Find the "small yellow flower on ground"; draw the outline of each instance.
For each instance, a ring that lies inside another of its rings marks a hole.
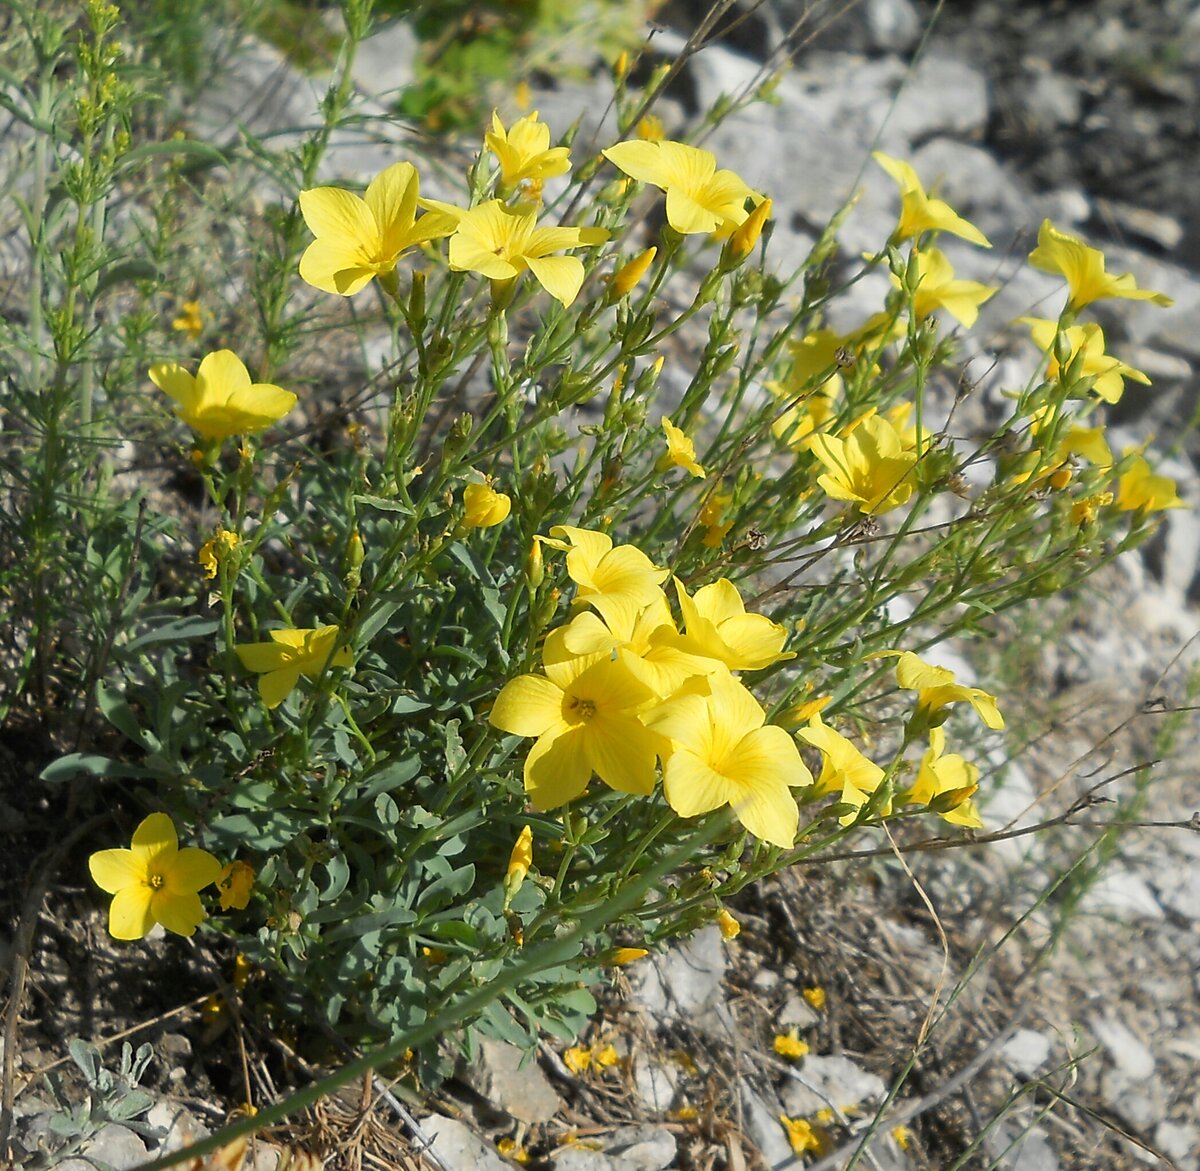
[[[504,909],[507,909],[523,884],[533,863],[532,830],[529,825],[524,825],[511,852],[504,882]]]
[[[255,870],[248,862],[236,860],[224,866],[217,881],[221,910],[237,909],[244,910],[248,904],[255,878]]]
[[[827,1003],[827,995],[825,989],[820,986],[805,987],[802,991],[803,998],[815,1011],[822,1011]]]
[[[230,350],[221,350],[209,354],[201,360],[196,376],[192,375],[177,363],[159,363],[149,369],[150,380],[176,402],[176,414],[203,439],[218,440],[237,434],[249,434],[261,432],[284,417],[296,403],[296,395],[275,385],[253,383],[244,364]]]
[[[948,822],[970,828],[981,828],[983,824],[972,798],[978,788],[979,769],[958,754],[944,754],[945,732],[943,727],[933,727],[929,734],[929,747],[922,759],[917,777],[912,787],[898,798],[901,802],[921,804],[931,807]]]
[[[463,495],[465,509],[464,522],[468,527],[479,528],[492,527],[501,523],[509,516],[511,509],[511,499],[507,494],[496,492],[489,484],[471,483],[464,488]]]
[[[92,854],[88,862],[92,878],[102,890],[114,896],[109,913],[109,929],[114,938],[126,940],[142,939],[157,922],[176,934],[191,936],[206,917],[198,892],[218,880],[222,872],[220,862],[207,851],[192,847],[178,849],[176,832],[169,815],[155,812],[144,819],[134,832],[130,849],[109,849]]]
[[[544,543],[567,550],[566,566],[568,574],[577,587],[577,600],[592,605],[612,628],[631,628],[642,610],[661,596],[660,585],[668,575],[668,570],[656,567],[642,551],[631,545],[614,546],[611,537],[599,532],[559,524],[550,530],[551,538]]]
[[[466,210],[433,201],[422,201],[424,205],[457,217],[457,225],[449,244],[449,264],[454,271],[473,271],[497,283],[511,282],[528,270],[548,292],[567,307],[576,299],[584,278],[584,266],[578,258],[550,255],[565,250],[599,245],[609,238],[608,230],[594,227],[537,227],[535,211],[509,208],[499,200],[492,200]]]
[[[570,1071],[577,1075],[581,1075],[591,1067],[592,1061],[592,1054],[590,1048],[583,1046],[574,1046],[565,1050],[562,1055],[563,1062]]]
[[[898,185],[901,197],[901,211],[894,238],[897,242],[916,237],[928,231],[939,231],[951,234],[983,247],[992,247],[985,235],[975,226],[960,216],[944,200],[929,197],[911,165],[876,150],[872,156]]]
[[[659,464],[666,467],[676,466],[684,468],[694,477],[703,479],[706,475],[704,468],[697,462],[694,442],[681,429],[676,427],[665,414],[661,419],[661,425],[665,434],[668,449]]]
[[[810,1053],[810,1046],[804,1041],[799,1038],[797,1029],[793,1028],[786,1033],[775,1035],[773,1042],[773,1048],[775,1053],[789,1060],[799,1060]]]
[[[819,795],[840,791],[840,801],[856,810],[862,807],[884,779],[884,770],[864,755],[845,737],[824,723],[819,713],[813,715],[808,727],[801,729],[795,734],[805,742],[819,749],[824,757],[822,770],[816,782],[815,794]],[[858,814],[852,810],[840,818],[842,825],[850,825]],[[879,810],[885,817],[890,811],[890,805]]]
[[[910,1149],[913,1139],[913,1133],[909,1127],[902,1124],[896,1126],[891,1129],[890,1133],[893,1139],[902,1152]]]
[[[1113,298],[1151,301],[1163,307],[1172,306],[1173,300],[1164,294],[1139,288],[1132,274],[1113,275],[1105,272],[1105,257],[1100,250],[1090,247],[1081,239],[1057,229],[1049,219],[1045,219],[1039,228],[1038,245],[1029,256],[1030,265],[1042,271],[1061,275],[1067,280],[1069,292],[1067,307],[1073,311],[1099,300]]]
[[[1114,403],[1120,401],[1124,390],[1124,382],[1127,378],[1148,386],[1151,380],[1148,376],[1105,352],[1105,339],[1101,327],[1094,322],[1069,327],[1063,331],[1070,355],[1068,366],[1082,353],[1082,357],[1079,373],[1081,377],[1094,379],[1089,390],[1105,402]],[[1055,354],[1055,340],[1058,330],[1058,323],[1048,319],[1020,318],[1021,322],[1029,326],[1032,338],[1036,346],[1048,354],[1047,378],[1054,379],[1059,375],[1060,365]]]
[[[907,502],[915,488],[912,471],[918,457],[915,451],[905,449],[900,433],[887,419],[875,415],[862,421],[846,439],[822,433],[813,434],[809,444],[810,450],[827,470],[816,479],[818,483],[831,498],[856,504],[861,513],[878,516]]]
[[[592,656],[572,657],[562,647],[562,629],[549,636],[543,658],[546,676],[524,675],[509,681],[497,697],[489,717],[493,726],[516,735],[538,738],[526,757],[524,769],[525,788],[535,808],[542,812],[576,799],[584,792],[593,773],[617,791],[647,795],[654,789],[657,756],[664,745],[641,721],[638,714],[656,697],[621,661]]]
[[[391,165],[372,180],[362,198],[349,191],[333,187],[322,187],[300,192],[299,203],[305,222],[316,238],[300,259],[299,274],[306,282],[320,290],[344,296],[354,296],[373,279],[393,273],[401,253],[426,242],[449,235],[455,229],[457,218],[440,209],[416,219],[419,195],[419,176],[411,163],[402,162]]]
[[[898,656],[896,671],[897,682],[902,689],[918,691],[917,710],[911,722],[913,728],[922,730],[942,725],[948,715],[947,707],[955,702],[967,701],[985,725],[992,730],[1002,730],[1005,725],[994,696],[980,689],[955,683],[954,673],[945,668],[928,664],[913,652],[886,652]]]
[[[235,650],[245,669],[263,675],[259,682],[260,695],[268,708],[276,708],[298,683],[301,675],[315,680],[328,668],[350,668],[353,664],[351,649],[345,645],[334,652],[341,631],[335,624],[318,628],[295,628],[270,630],[270,642],[238,645]]]
[[[522,1165],[529,1164],[531,1157],[526,1148],[511,1137],[504,1137],[497,1141],[497,1151],[503,1156]]]
[[[794,1119],[782,1114],[778,1116],[787,1133],[788,1140],[794,1153],[798,1155],[820,1150],[822,1145],[820,1138],[807,1120],[800,1118]]]
[[[746,200],[757,202],[762,198],[732,171],[716,168],[716,157],[710,152],[673,141],[646,141],[630,140],[614,145],[601,153],[631,178],[658,187],[666,192],[666,214],[670,226],[681,234],[731,232],[747,220]]]
[[[491,130],[485,134],[485,143],[501,166],[500,187],[502,193],[512,192],[522,181],[533,180],[540,181],[566,173],[571,167],[568,147],[550,147],[550,130],[547,125],[538,121],[538,112],[534,111],[516,121],[506,130],[497,112],[493,110]]]
[[[741,926],[738,920],[727,909],[722,908],[715,919],[722,937],[726,940],[732,940],[740,934]]]
[[[709,676],[710,695],[686,694],[664,703],[650,716],[649,725],[672,742],[663,766],[664,793],[669,804],[681,817],[693,817],[729,805],[743,826],[758,838],[786,849],[793,846],[798,825],[798,809],[790,788],[813,783],[792,739],[782,728],[765,724],[765,713],[749,691],[727,672]]]
[[[203,544],[196,557],[204,572],[204,576],[210,580],[216,577],[219,564],[241,543],[237,533],[219,527],[211,538]]]
[[[1126,457],[1129,461],[1127,469],[1120,475],[1116,506],[1120,511],[1132,511],[1141,510],[1148,512],[1176,508],[1184,508],[1188,505],[1178,496],[1175,481],[1167,477],[1153,473],[1148,462],[1141,454],[1134,454],[1130,460],[1127,452]]]
[[[185,301],[181,308],[181,313],[171,321],[172,329],[186,334],[194,340],[198,339],[203,331],[204,322],[199,301]]]
[[[979,306],[991,298],[998,290],[975,281],[955,279],[953,266],[938,248],[928,247],[915,252],[919,282],[913,300],[913,313],[918,320],[922,320],[938,310],[944,310],[966,327],[972,327],[978,318]],[[893,273],[891,278],[895,287],[902,287],[899,278]]]
[[[748,613],[736,586],[726,578],[699,588],[694,596],[689,595],[682,582],[676,579],[675,587],[685,625],[686,635],[661,634],[658,639],[689,653],[723,663],[730,671],[757,670],[794,657],[794,653],[781,650],[787,638],[786,628],[763,615]]]

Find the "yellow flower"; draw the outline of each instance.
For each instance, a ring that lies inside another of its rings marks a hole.
[[[948,822],[970,828],[981,828],[983,823],[971,798],[978,789],[979,769],[958,754],[944,754],[945,732],[943,727],[932,727],[929,734],[929,747],[922,759],[916,780],[911,788],[899,796],[899,801],[930,806]]]
[[[508,1159],[512,1160],[521,1165],[525,1165],[530,1162],[531,1156],[524,1146],[511,1137],[505,1137],[498,1140],[496,1145],[498,1153]]]
[[[667,443],[667,451],[660,461],[660,466],[677,466],[686,469],[694,477],[705,479],[706,474],[704,468],[697,462],[694,442],[681,429],[677,427],[665,415],[660,419]]]
[[[614,546],[611,538],[599,532],[558,524],[550,530],[552,536],[544,542],[556,548],[567,550],[566,566],[568,574],[577,587],[576,600],[592,605],[612,628],[631,628],[641,611],[662,595],[659,587],[668,575],[669,570],[657,568],[642,551],[631,545]]]
[[[655,115],[647,114],[636,124],[635,133],[639,139],[652,142],[661,142],[665,136],[665,127],[663,121]]]
[[[896,1126],[891,1129],[890,1133],[893,1139],[902,1152],[909,1150],[912,1144],[913,1137],[913,1133],[909,1127],[902,1124]]]
[[[630,140],[614,145],[601,153],[632,179],[658,187],[666,192],[666,214],[670,226],[681,234],[732,232],[748,218],[745,203],[749,198],[757,202],[762,198],[731,171],[716,168],[715,156],[710,152],[673,141],[646,141]]]
[[[1135,454],[1129,461],[1127,469],[1120,475],[1116,506],[1120,511],[1131,511],[1142,510],[1148,512],[1176,508],[1186,508],[1187,504],[1178,496],[1175,481],[1167,477],[1154,474],[1145,458],[1140,454]]]
[[[562,1055],[563,1062],[572,1073],[579,1075],[585,1072],[592,1065],[592,1054],[590,1048],[583,1046],[574,1046],[565,1050]]]
[[[901,211],[898,225],[892,238],[897,242],[916,237],[928,231],[943,231],[984,247],[992,247],[985,235],[975,226],[960,216],[944,201],[927,195],[915,171],[910,164],[875,150],[872,156],[898,185],[901,197]]]
[[[524,825],[511,852],[504,882],[504,909],[507,909],[523,884],[533,863],[532,832],[530,825]]]
[[[648,949],[633,947],[624,947],[615,949],[610,961],[613,966],[624,966],[640,960],[649,954]]]
[[[822,1145],[821,1140],[809,1122],[801,1118],[794,1119],[782,1114],[778,1116],[787,1133],[788,1140],[794,1153],[798,1155],[821,1150]]]
[[[203,439],[220,440],[236,434],[248,434],[261,432],[285,416],[297,402],[296,395],[275,385],[252,383],[245,365],[230,350],[219,350],[203,358],[194,377],[177,363],[159,363],[149,369],[150,380],[176,402],[176,414]]]
[[[1072,505],[1070,515],[1072,522],[1081,527],[1094,523],[1099,510],[1111,504],[1114,499],[1113,493],[1107,491],[1087,496],[1077,501]]]
[[[266,706],[272,709],[278,706],[297,684],[301,675],[313,679],[317,678],[328,668],[349,668],[354,664],[349,646],[334,650],[341,631],[335,624],[318,628],[294,628],[270,630],[270,642],[238,645],[234,648],[243,666],[250,671],[261,674],[259,692]]]
[[[665,702],[650,716],[649,725],[672,742],[663,766],[663,789],[668,803],[681,817],[692,817],[729,805],[743,826],[756,837],[786,849],[793,846],[798,824],[798,809],[790,788],[813,783],[791,737],[781,728],[765,724],[765,713],[748,690],[727,672],[709,676],[709,695],[687,694]]]
[[[655,696],[621,661],[597,656],[572,656],[563,648],[561,628],[548,637],[543,658],[545,676],[526,674],[508,682],[497,697],[489,717],[493,726],[516,735],[538,738],[526,757],[524,771],[525,788],[535,808],[542,812],[582,796],[593,773],[615,790],[646,795],[653,791],[661,739],[641,722],[639,715]]]
[[[813,715],[808,727],[800,729],[796,734],[800,739],[821,751],[824,758],[822,770],[816,782],[814,796],[840,791],[840,801],[855,808],[840,818],[842,825],[850,825],[857,816],[856,810],[866,803],[870,794],[875,792],[884,777],[884,770],[866,757],[845,737],[824,723],[819,713]],[[886,816],[890,811],[890,804],[879,811]]]
[[[176,934],[191,936],[206,917],[197,892],[218,880],[222,866],[212,854],[197,848],[178,849],[176,832],[169,815],[155,812],[144,819],[134,832],[130,849],[110,849],[91,854],[88,865],[92,878],[102,890],[114,896],[109,911],[109,932],[115,939],[128,940],[142,939],[157,922]]]
[[[611,294],[615,299],[628,295],[644,277],[657,253],[657,248],[652,246],[646,249],[615,272],[610,283]]]
[[[514,90],[514,102],[519,110],[524,111],[528,109],[532,100],[532,93],[531,88],[527,80],[521,79],[517,84]]]
[[[955,683],[954,673],[946,668],[929,665],[914,652],[884,652],[898,657],[896,672],[897,681],[901,689],[918,691],[917,708],[910,723],[910,731],[917,732],[940,726],[947,718],[949,705],[962,701],[968,702],[984,724],[991,730],[1002,730],[1005,725],[994,696],[977,687],[969,687]]]
[[[361,291],[372,279],[393,273],[400,255],[410,248],[452,233],[457,219],[440,211],[416,218],[420,181],[413,164],[401,162],[388,167],[369,183],[364,198],[341,188],[323,187],[302,191],[298,198],[305,222],[316,238],[307,248],[300,261],[299,274],[306,282],[320,290],[349,297]]]
[[[813,1009],[819,1012],[823,1010],[827,1002],[827,995],[823,987],[819,986],[812,986],[810,987],[805,987],[802,991],[803,998]]]
[[[496,492],[490,485],[481,483],[470,483],[464,488],[463,495],[465,510],[464,522],[468,527],[479,528],[492,527],[501,523],[509,516],[511,509],[511,498],[506,494]]]
[[[199,301],[183,301],[180,315],[174,318],[171,323],[172,329],[188,334],[193,340],[198,339],[203,331],[204,322]]]
[[[236,532],[218,528],[211,539],[203,544],[196,557],[204,572],[204,576],[210,580],[216,577],[219,564],[240,544],[240,538]]]
[[[722,937],[726,940],[732,940],[740,934],[741,926],[738,920],[727,909],[722,908],[715,919]]]
[[[495,289],[504,288],[528,269],[548,292],[566,307],[573,302],[582,286],[584,267],[579,258],[552,256],[554,252],[600,244],[609,238],[608,230],[594,227],[536,227],[536,211],[507,207],[501,200],[491,200],[468,210],[431,200],[423,200],[422,204],[457,218],[457,224],[449,244],[449,263],[452,270],[477,272],[492,281]]]
[[[796,656],[782,650],[788,634],[784,627],[763,615],[747,613],[738,589],[726,578],[700,588],[692,597],[677,578],[675,586],[685,625],[686,635],[662,632],[655,640],[697,656],[722,663],[731,671],[757,670]]]
[[[869,515],[880,515],[907,502],[914,490],[915,484],[911,474],[918,457],[914,450],[906,450],[899,432],[888,420],[877,415],[864,419],[846,439],[822,433],[813,434],[809,442],[810,450],[827,470],[816,481],[831,498],[857,504],[859,511]]]
[[[933,246],[915,252],[919,281],[913,300],[913,314],[920,321],[942,308],[968,329],[976,322],[980,305],[992,297],[998,290],[975,281],[955,279],[953,266],[941,251]],[[896,288],[902,287],[899,279],[893,272],[891,279]]]
[[[773,1041],[773,1048],[776,1054],[790,1060],[799,1060],[810,1053],[810,1046],[798,1037],[798,1031],[794,1028],[785,1033],[776,1035]]]
[[[732,495],[713,492],[706,500],[700,511],[698,522],[706,528],[701,539],[706,548],[719,548],[732,528],[734,523],[722,521],[724,510],[732,501]]]
[[[240,910],[245,909],[248,904],[255,878],[255,870],[248,862],[236,860],[223,867],[217,882],[221,910],[235,909]]]
[[[1082,358],[1079,373],[1081,377],[1094,379],[1089,390],[1105,402],[1116,403],[1122,398],[1126,378],[1149,386],[1151,380],[1146,374],[1129,366],[1105,352],[1105,339],[1101,327],[1095,323],[1067,327],[1063,332],[1070,354],[1068,365],[1072,365],[1082,352]],[[1055,355],[1055,341],[1058,331],[1058,323],[1049,319],[1020,318],[1021,322],[1029,326],[1032,338],[1036,346],[1047,353],[1049,358],[1047,377],[1053,379],[1059,376],[1060,365]]]
[[[492,130],[485,134],[485,144],[497,159],[501,167],[500,192],[511,192],[519,183],[529,180],[541,181],[570,171],[569,149],[565,147],[550,147],[550,131],[547,125],[538,121],[538,112],[534,111],[518,120],[506,131],[497,111],[492,112]]]
[[[1164,294],[1138,288],[1132,274],[1111,275],[1105,271],[1105,258],[1102,252],[1087,245],[1083,240],[1055,228],[1048,218],[1040,226],[1037,247],[1029,256],[1030,265],[1042,271],[1061,275],[1067,280],[1069,292],[1068,309],[1077,310],[1098,300],[1115,298],[1152,301],[1163,307],[1172,306],[1173,300]]]

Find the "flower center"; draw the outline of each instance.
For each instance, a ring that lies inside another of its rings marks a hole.
[[[147,884],[154,890],[161,890],[165,885],[165,877],[160,873],[151,873],[147,879]]]
[[[567,710],[573,718],[581,722],[590,721],[596,714],[596,706],[593,701],[572,695],[567,700]]]

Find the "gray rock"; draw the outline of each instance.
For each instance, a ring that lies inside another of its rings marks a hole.
[[[956,58],[931,53],[924,56],[910,76],[900,86],[895,106],[886,122],[889,135],[902,138],[911,144],[938,134],[951,134],[969,137],[981,133],[987,122],[990,108],[988,84],[983,72]]]
[[[602,1151],[572,1144],[558,1149],[551,1158],[552,1171],[616,1171],[616,1167],[612,1159]]]
[[[1076,124],[1082,115],[1082,95],[1079,84],[1072,76],[1047,68],[1037,72],[1013,91],[1020,104],[1019,111],[1029,123],[1032,130],[1047,129]]]
[[[806,1028],[816,1024],[821,1017],[802,996],[792,995],[786,1001],[777,1018],[777,1025],[784,1030],[793,1027]]]
[[[606,1140],[605,1148],[618,1171],[662,1171],[673,1164],[677,1149],[676,1139],[670,1132],[650,1125],[621,1127]]]
[[[923,19],[911,0],[867,0],[861,7],[861,20],[866,37],[866,45],[868,49],[901,54],[915,46],[923,31]]]
[[[116,1171],[126,1171],[140,1166],[148,1160],[148,1151],[142,1139],[132,1131],[116,1123],[109,1123],[80,1151],[84,1158],[71,1158],[57,1165],[61,1171],[95,1171],[96,1163],[105,1164]]]
[[[1058,1171],[1059,1162],[1046,1133],[1041,1127],[1033,1126],[1023,1132],[1018,1126],[1002,1124],[986,1140],[987,1149],[995,1161],[991,1165],[999,1171]]]
[[[463,1079],[492,1105],[520,1121],[532,1124],[549,1121],[563,1105],[536,1061],[536,1055],[510,1044],[490,1038],[480,1040],[477,1059],[463,1070]]]
[[[1111,1057],[1116,1068],[1132,1083],[1143,1080],[1153,1074],[1155,1066],[1154,1056],[1144,1042],[1131,1031],[1124,1023],[1110,1016],[1094,1018],[1089,1022],[1093,1032]]]
[[[680,946],[671,948],[664,956],[643,964],[633,985],[634,999],[652,1015],[666,1021],[687,1020],[689,1024],[710,1030],[715,1027],[723,1029],[728,1014],[717,1011],[725,1008],[722,982],[728,962],[718,926],[711,925],[702,929]]]
[[[1117,865],[1112,865],[1089,890],[1082,901],[1083,907],[1094,912],[1106,912],[1127,920],[1162,920],[1165,914],[1146,881],[1136,872]]]
[[[758,1149],[766,1163],[773,1168],[786,1164],[795,1158],[779,1118],[782,1111],[776,1102],[769,1104],[743,1081],[740,1088],[743,1127],[746,1138]]]
[[[810,1116],[825,1108],[844,1111],[881,1099],[887,1090],[883,1080],[876,1075],[864,1070],[844,1056],[807,1056],[799,1069],[790,1071],[789,1081],[782,1087],[781,1096],[786,1112],[791,1116]]]
[[[150,1107],[143,1120],[161,1132],[162,1136],[157,1155],[177,1150],[209,1135],[211,1131],[199,1121],[191,1111],[181,1104],[168,1098],[161,1098]]]
[[[1179,865],[1157,868],[1153,874],[1152,881],[1159,894],[1160,902],[1173,912],[1192,922],[1200,921],[1200,866],[1193,862],[1185,864],[1181,859]]]
[[[645,1053],[640,1053],[635,1060],[633,1067],[634,1086],[638,1095],[647,1108],[656,1113],[663,1114],[671,1107],[676,1091],[676,1075],[671,1068]]]
[[[1178,247],[1185,234],[1183,225],[1174,217],[1148,209],[1110,200],[1098,200],[1098,210],[1106,221],[1110,221],[1126,236],[1148,241],[1168,252]]]
[[[450,1171],[511,1171],[511,1165],[461,1121],[437,1114],[422,1120],[422,1128],[431,1140],[431,1146]]]
[[[1031,1076],[1044,1066],[1048,1060],[1052,1047],[1050,1039],[1035,1030],[1018,1029],[1000,1050],[1004,1063],[1015,1072]]]
[[[1200,1152],[1200,1128],[1194,1125],[1163,1121],[1154,1130],[1154,1141],[1156,1146],[1177,1163],[1182,1171],[1193,1171],[1200,1163],[1197,1157]]]
[[[358,46],[352,69],[352,80],[362,92],[376,98],[390,96],[412,83],[415,77],[415,65],[418,48],[416,38],[407,21],[395,21],[380,28]]]

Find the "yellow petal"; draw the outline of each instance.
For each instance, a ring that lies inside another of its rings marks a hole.
[[[224,349],[210,353],[203,358],[199,366],[196,380],[199,387],[202,404],[206,405],[214,396],[223,403],[236,391],[247,389],[251,386],[251,379],[243,362],[230,350]]]
[[[146,876],[145,868],[138,860],[132,851],[127,849],[110,849],[93,853],[89,859],[89,871],[94,882],[106,893],[114,894],[126,888],[142,883]]]
[[[273,384],[254,384],[232,393],[225,409],[230,413],[245,420],[242,430],[253,432],[264,429],[285,416],[296,405],[297,395]]]
[[[525,259],[529,269],[548,293],[567,307],[576,299],[584,279],[585,271],[582,263],[578,258],[557,256],[535,257],[530,256]]]
[[[526,759],[524,771],[525,787],[534,808],[542,812],[555,808],[575,799],[585,791],[592,772],[581,729],[576,727],[555,735],[548,734],[541,737],[530,751]]]
[[[381,258],[392,258],[405,246],[407,233],[414,224],[420,182],[415,167],[408,162],[399,162],[388,167],[373,179],[366,190],[364,201],[372,215],[381,239]]]
[[[270,710],[278,707],[299,682],[300,669],[294,666],[290,666],[262,675],[259,680],[259,693],[265,704]]]
[[[660,159],[659,144],[637,140],[631,140],[616,144],[602,152],[603,156],[632,178],[638,181],[652,184],[661,187],[665,185],[664,170]]]
[[[149,375],[152,382],[177,403],[183,411],[191,411],[198,401],[198,391],[193,376],[176,363],[161,363],[150,366]]]
[[[300,207],[306,223],[316,237],[338,241],[347,246],[356,245],[363,247],[369,255],[377,255],[380,249],[380,233],[374,217],[364,201],[349,191],[332,187],[322,187],[301,192],[299,198]]]
[[[623,792],[647,795],[654,790],[660,740],[634,717],[599,715],[587,724],[586,747],[592,770],[611,787]]]
[[[288,648],[276,642],[246,644],[235,646],[234,650],[242,664],[248,670],[258,673],[277,670],[292,657]]]
[[[109,932],[115,939],[134,940],[143,938],[157,921],[151,911],[152,890],[149,886],[140,883],[119,891],[114,897],[109,909]]]
[[[177,852],[164,873],[165,882],[163,889],[173,894],[194,893],[217,881],[221,874],[222,868],[220,863],[210,852],[194,847],[187,847]]]
[[[664,795],[671,808],[682,817],[690,817],[711,811],[727,804],[733,794],[733,789],[727,778],[718,773],[705,761],[688,749],[677,745],[663,765]]]
[[[198,893],[171,893],[164,889],[153,893],[150,903],[150,911],[154,919],[162,924],[168,931],[190,937],[199,925],[206,917]]]
[[[360,246],[335,238],[325,240],[317,239],[307,248],[300,261],[299,276],[309,284],[323,291],[344,296],[353,296],[368,284],[377,274],[376,268],[365,263],[365,254]]]
[[[177,849],[177,835],[171,818],[165,813],[158,812],[148,815],[135,829],[132,839],[132,851],[140,865],[146,866],[151,860],[166,855],[174,855]]]
[[[524,675],[507,682],[497,697],[489,716],[489,722],[495,727],[515,735],[539,737],[562,720],[563,691],[548,679],[534,675]]]

